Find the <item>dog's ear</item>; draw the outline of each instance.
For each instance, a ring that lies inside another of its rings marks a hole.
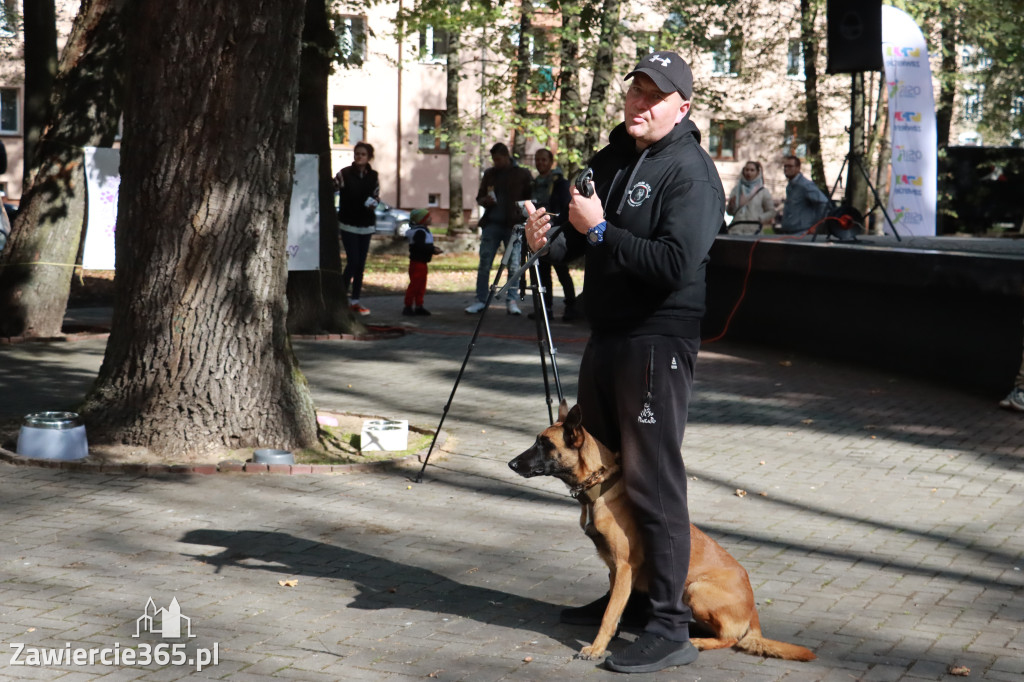
[[[563,398],[560,402],[558,410],[558,421],[564,422],[566,418],[569,411],[567,401]]]
[[[563,420],[563,438],[566,443],[572,447],[579,448],[583,445],[584,437],[584,431],[582,425],[582,412],[578,404],[570,410]]]

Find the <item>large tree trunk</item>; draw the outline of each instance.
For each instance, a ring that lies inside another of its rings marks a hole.
[[[459,106],[459,87],[461,80],[461,39],[458,30],[449,30],[447,34],[446,69],[446,124],[448,128],[449,200],[448,234],[452,236],[467,235],[469,231],[466,223],[464,209],[463,165],[465,158],[465,154]]]
[[[34,178],[22,198],[14,232],[0,262],[5,265],[0,272],[0,336],[54,337],[60,334],[84,220],[86,187],[81,148],[85,146],[111,146],[116,135],[123,91],[123,9],[127,0],[84,0],[61,57],[52,121],[43,132],[34,163],[25,176]]]
[[[243,3],[211,3],[200,0],[138,0],[127,46],[129,64],[116,240],[116,296],[113,324],[100,374],[82,410],[93,440],[145,446],[166,460],[222,449],[261,446],[293,449],[314,445],[317,433],[314,406],[287,336],[285,300],[287,221],[293,175],[300,48],[305,0],[266,0]]]
[[[43,129],[49,119],[50,111],[50,100],[58,67],[56,17],[54,0],[26,0],[23,4],[25,85],[23,122],[24,126],[23,189],[27,189],[31,181],[30,172],[34,164],[34,159]]]
[[[532,0],[521,0],[521,7],[516,75],[513,90],[513,127],[512,158],[520,162],[525,156],[527,137],[524,128],[525,122],[528,116],[528,103],[531,65],[530,36],[532,25]]]
[[[801,0],[801,39],[804,57],[805,80],[804,84],[806,125],[807,155],[811,162],[811,179],[827,192],[828,188],[825,176],[821,152],[819,110],[819,101],[817,87],[817,62],[819,39],[816,27],[817,4],[811,0]]]
[[[331,68],[329,56],[336,40],[329,26],[325,0],[307,0],[300,68],[296,152],[319,155],[319,271],[289,271],[287,284],[288,304],[288,328],[291,333],[349,332],[357,328],[347,305],[348,301],[341,275],[340,245],[337,214],[334,207],[328,113],[328,79]]]
[[[579,73],[579,27],[580,23],[579,8],[575,0],[569,0],[562,3],[562,33],[560,39],[560,66],[558,83],[559,91],[559,122],[558,155],[560,165],[568,178],[572,178],[575,174],[589,159],[589,149],[587,154],[583,154],[583,110],[580,92]]]
[[[604,126],[609,87],[615,76],[614,69],[614,58],[618,41],[619,18],[621,7],[621,0],[604,0],[602,8],[599,42],[595,58],[591,91],[587,108],[585,130],[582,150],[585,158],[589,158],[598,148]]]
[[[948,146],[951,127],[956,87],[956,76],[958,69],[958,17],[955,11],[949,9],[943,18],[940,31],[941,67],[940,93],[936,111],[937,145],[940,149]]]

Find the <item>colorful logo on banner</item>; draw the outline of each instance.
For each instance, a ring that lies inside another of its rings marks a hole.
[[[922,31],[908,14],[892,6],[882,6],[883,57],[889,102],[891,139],[891,181],[887,211],[899,235],[935,235],[937,153],[934,96],[927,47]],[[886,231],[892,232],[887,224]]]

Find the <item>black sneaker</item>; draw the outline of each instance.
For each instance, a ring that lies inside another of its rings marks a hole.
[[[588,626],[596,626],[600,625],[611,595],[607,594],[585,606],[563,609],[560,614],[560,622],[564,624]],[[620,625],[632,628],[642,628],[648,623],[650,611],[650,601],[647,593],[637,592],[632,592],[620,619]]]
[[[415,315],[420,316],[429,316],[432,314],[423,307],[421,305],[415,309]]]
[[[684,665],[694,662],[698,657],[698,651],[689,640],[682,642],[669,640],[650,632],[644,632],[638,639],[621,651],[614,653],[606,659],[605,666],[612,671],[630,673],[646,673],[659,671],[669,667]]]
[[[401,314],[404,316],[413,316],[415,313],[412,307],[410,306],[405,306],[403,309]]]

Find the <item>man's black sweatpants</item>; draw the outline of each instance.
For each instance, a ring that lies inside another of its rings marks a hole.
[[[578,381],[578,399],[585,428],[607,447],[620,452],[625,484],[644,540],[653,613],[646,629],[671,640],[684,641],[689,638],[688,625],[693,615],[682,599],[689,564],[690,542],[686,476],[681,450],[693,381],[693,375],[700,339],[648,335],[644,336],[592,336],[583,354]]]

